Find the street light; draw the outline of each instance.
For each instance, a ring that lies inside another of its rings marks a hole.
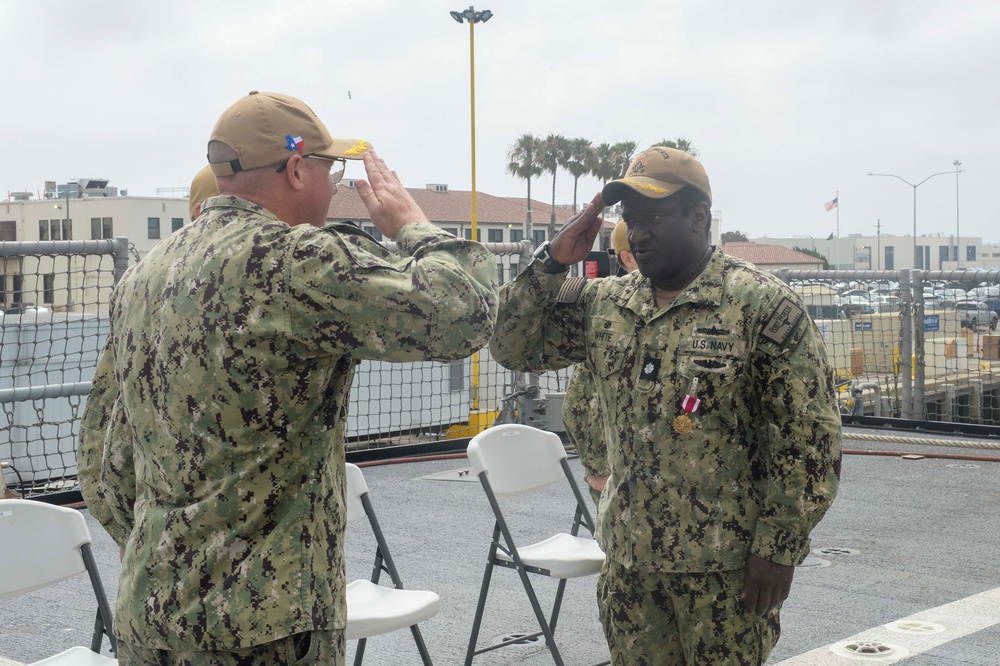
[[[917,269],[917,232],[916,228],[917,214],[917,203],[916,192],[918,187],[931,178],[938,176],[953,173],[951,171],[932,174],[916,184],[911,183],[905,179],[895,174],[868,173],[868,176],[876,176],[893,177],[909,185],[913,190],[913,268]]]
[[[475,112],[475,71],[474,48],[474,24],[479,23],[486,23],[494,14],[489,10],[476,11],[472,5],[469,8],[463,11],[451,11],[450,15],[458,23],[468,22],[470,30],[470,93],[471,127],[471,232],[472,240],[477,240],[477,216],[476,165],[475,143],[476,137]]]
[[[471,239],[478,241],[477,214],[476,165],[475,141],[476,137],[475,112],[475,92],[474,25],[478,23],[486,23],[494,14],[489,10],[476,11],[472,5],[468,9],[461,11],[451,11],[450,15],[458,23],[468,22],[470,30],[470,100],[471,134]],[[479,359],[477,353],[472,356],[471,362],[472,388],[472,411],[478,415],[479,409]],[[470,415],[470,428],[473,435],[479,432],[475,428],[472,415]]]
[[[961,268],[960,264],[961,260],[960,226],[959,223],[959,181],[958,174],[962,171],[959,167],[963,164],[957,159],[952,163],[955,167],[956,183],[956,269]]]

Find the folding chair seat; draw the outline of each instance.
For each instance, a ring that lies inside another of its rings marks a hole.
[[[107,634],[112,652],[117,652],[117,644],[112,631],[112,612],[91,549],[92,541],[84,517],[78,511],[36,501],[15,499],[1,499],[0,504],[0,542],[6,546],[0,571],[0,599],[10,598],[38,590],[87,572],[97,601],[98,611],[90,648],[75,647],[35,663],[50,666],[102,666],[117,664],[118,660],[100,655],[103,636]]]
[[[347,587],[347,607],[348,613],[346,635],[347,640],[359,640],[353,663],[358,666],[362,663],[367,638],[409,627],[423,663],[427,666],[431,666],[432,662],[417,624],[434,616],[439,610],[439,597],[435,592],[404,589],[369,497],[369,491],[361,470],[349,462],[346,466],[347,482],[346,501],[348,523],[366,516],[376,539],[375,559],[371,580],[353,580]],[[394,588],[378,585],[382,572],[388,573]]]
[[[556,665],[562,666],[563,661],[555,642],[554,635],[567,579],[600,573],[605,557],[593,537],[594,523],[585,500],[576,483],[568,464],[565,448],[557,435],[525,425],[507,424],[490,428],[477,435],[470,441],[467,451],[472,470],[479,478],[496,519],[465,663],[469,666],[476,655],[543,635]],[[539,490],[561,480],[569,483],[576,506],[570,533],[559,533],[542,541],[524,546],[516,544],[497,498],[524,495]],[[516,569],[540,628],[540,632],[517,636],[501,643],[478,649],[477,644],[494,567]],[[559,579],[551,616],[547,621],[528,574]],[[581,525],[588,530],[591,536],[578,536]]]

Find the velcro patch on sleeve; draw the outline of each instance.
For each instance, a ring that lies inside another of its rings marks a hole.
[[[563,284],[557,297],[557,304],[570,304],[575,303],[579,298],[588,279],[584,277],[578,277],[574,278],[568,278]]]
[[[797,324],[804,314],[803,308],[787,297],[784,297],[764,325],[763,336],[778,345],[783,345],[794,330]]]

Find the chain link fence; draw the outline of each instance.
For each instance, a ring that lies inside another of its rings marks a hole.
[[[799,294],[825,339],[837,374],[841,412],[848,414],[1000,426],[1000,335],[991,301],[1000,305],[1000,273],[992,271],[783,271],[775,272]],[[0,460],[11,464],[3,472],[4,482],[25,495],[38,495],[76,488],[76,449],[79,421],[96,362],[107,335],[110,290],[128,266],[128,240],[122,238],[102,241],[0,242],[0,310],[5,310],[0,323]],[[348,456],[383,448],[390,451],[434,451],[450,441],[455,447],[494,422],[520,422],[562,432],[562,399],[572,370],[528,375],[505,370],[484,349],[470,358],[450,363],[423,362],[399,364],[363,361],[358,368],[351,395],[346,430]],[[530,258],[530,243],[487,243],[496,257],[500,284],[511,280]]]

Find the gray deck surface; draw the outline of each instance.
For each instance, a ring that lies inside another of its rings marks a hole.
[[[782,614],[783,634],[768,663],[792,665],[896,663],[895,659],[837,657],[828,647],[855,636],[880,635],[883,642],[916,652],[902,661],[909,666],[1000,665],[1000,463],[925,458],[918,460],[857,454],[845,456],[840,496],[813,534],[813,549],[851,549],[858,553],[815,554],[830,565],[800,567]],[[468,467],[464,458],[364,467],[373,502],[407,588],[433,590],[441,594],[441,613],[421,625],[427,645],[437,665],[461,664],[464,656],[494,520],[478,481],[427,480],[422,477]],[[74,645],[88,645],[96,605],[84,576],[54,587],[0,603],[0,665],[38,660]],[[567,665],[592,664],[608,658],[595,604],[595,577],[571,580],[555,637]],[[503,506],[522,545],[568,529],[571,516],[568,489],[560,483],[535,496],[507,501]],[[500,635],[538,630],[515,572],[497,569],[479,645]],[[402,631],[368,640],[367,664],[419,664],[410,633]],[[350,524],[346,542],[349,579],[369,577],[375,544],[365,522]],[[108,594],[115,598],[119,552],[102,528],[86,513]],[[507,648],[477,657],[475,664],[552,664],[544,644]],[[1000,452],[845,440],[845,449],[912,451],[1000,457]],[[551,603],[556,583],[533,576],[543,607]],[[923,620],[908,633],[886,632],[882,625],[906,618]],[[950,615],[937,608],[976,595],[984,595],[962,603]],[[0,544],[0,567],[5,556],[17,544]],[[571,466],[581,476],[579,462],[573,459]]]

